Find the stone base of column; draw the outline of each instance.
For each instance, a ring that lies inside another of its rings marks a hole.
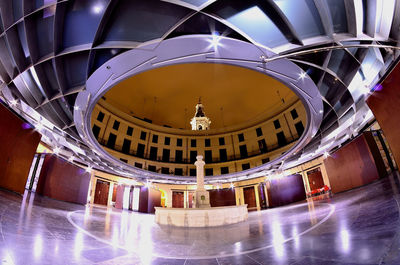
[[[195,204],[195,208],[207,208],[211,207],[210,202],[209,196],[209,192],[207,191],[195,191],[194,197],[195,201],[194,206]]]

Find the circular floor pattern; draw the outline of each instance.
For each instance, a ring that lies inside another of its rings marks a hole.
[[[98,207],[89,207],[84,210],[73,211],[68,213],[67,218],[72,225],[85,234],[103,243],[132,252],[139,256],[150,256],[174,259],[206,259],[227,257],[250,253],[265,249],[272,248],[279,257],[285,243],[291,241],[298,241],[301,236],[311,231],[328,220],[335,210],[335,206],[331,204],[310,202],[259,212],[250,212],[248,221],[236,224],[220,227],[198,228],[183,228],[157,225],[154,221],[154,215],[136,213],[126,211],[120,212]]]
[[[120,264],[140,265],[147,264],[189,265],[198,264],[216,265],[271,264],[333,264],[337,265],[384,264],[400,264],[400,214],[398,202],[400,201],[400,174],[397,172],[389,177],[357,189],[337,194],[331,198],[318,202],[297,203],[293,205],[251,213],[248,222],[219,228],[208,228],[200,230],[160,227],[154,224],[152,215],[115,210],[107,211],[106,208],[90,207],[54,200],[27,192],[22,197],[16,194],[0,190],[0,259],[3,264],[50,264],[109,265]],[[191,253],[183,258],[173,259],[174,256],[184,256],[187,251]],[[212,255],[217,258],[200,259]],[[332,208],[330,204],[334,206],[334,212],[330,215]],[[125,243],[130,252],[123,248]],[[112,229],[118,226],[125,229]],[[75,224],[70,223],[68,216]]]

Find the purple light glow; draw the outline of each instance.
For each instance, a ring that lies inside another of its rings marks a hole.
[[[372,91],[381,91],[383,88],[384,87],[380,84],[377,84],[373,87]]]
[[[20,126],[24,129],[27,130],[28,129],[32,129],[33,127],[28,123],[24,123]]]

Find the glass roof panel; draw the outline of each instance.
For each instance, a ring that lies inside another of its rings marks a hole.
[[[257,6],[254,6],[237,13],[236,14],[226,18],[226,20],[241,30],[245,32],[253,39],[257,42],[263,45],[270,47],[275,47],[284,44],[288,42],[284,35],[282,33],[265,13]]]
[[[313,37],[325,34],[320,17],[318,12],[313,1],[311,0],[298,0],[294,1],[288,0],[274,0],[279,7],[288,19],[298,34],[302,39]]]
[[[334,31],[336,33],[344,33],[348,31],[347,20],[346,11],[345,7],[344,0],[327,0],[327,4],[331,15]]]
[[[169,29],[177,23],[191,11],[189,9],[168,3],[155,1],[120,1],[115,9],[110,20],[111,23],[107,25],[105,37],[104,41],[121,41],[144,42],[162,37]]]
[[[198,7],[209,1],[210,0],[182,0],[180,1],[185,2]]]

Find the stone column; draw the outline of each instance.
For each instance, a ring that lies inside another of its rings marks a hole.
[[[264,185],[264,188],[266,200],[267,207],[269,207],[268,191],[267,185],[268,184]]]
[[[234,190],[235,188],[235,193],[236,205],[238,206],[242,204],[240,197],[240,187],[235,187]]]
[[[331,187],[327,173],[325,166],[325,165],[323,162],[320,167],[322,176],[323,178],[324,185],[328,185],[326,186]]]
[[[310,192],[311,190],[308,177],[306,172],[303,170],[302,169],[301,173],[300,173],[303,179],[304,184],[306,193]]]
[[[109,188],[109,192],[108,197],[107,206],[111,206],[112,205],[112,201],[114,186],[114,182],[110,182]]]
[[[90,195],[90,204],[94,204],[95,190],[96,189],[97,179],[94,175],[94,173],[91,174],[91,179],[90,184],[91,188],[89,193]]]
[[[259,184],[256,184],[254,187],[255,195],[257,210],[258,211],[262,210],[261,209],[259,194],[258,188],[259,190]]]
[[[189,208],[188,205],[188,192],[186,189],[184,192],[184,208]]]
[[[173,193],[171,189],[167,189],[169,190],[166,190],[166,207],[171,208],[172,208],[172,199]]]
[[[240,199],[241,205],[245,205],[246,203],[244,198],[244,194],[243,187],[240,187],[239,189]]]
[[[196,157],[197,161],[193,164],[196,166],[196,178],[197,186],[196,190],[199,191],[204,191],[204,168],[205,162],[201,159],[203,159],[203,156],[199,155]]]
[[[197,161],[193,164],[196,166],[196,177],[197,185],[195,193],[195,207],[198,208],[206,208],[211,207],[210,205],[209,196],[209,192],[205,190],[204,185],[204,167],[205,163],[202,159],[204,157],[200,155],[196,157]]]

